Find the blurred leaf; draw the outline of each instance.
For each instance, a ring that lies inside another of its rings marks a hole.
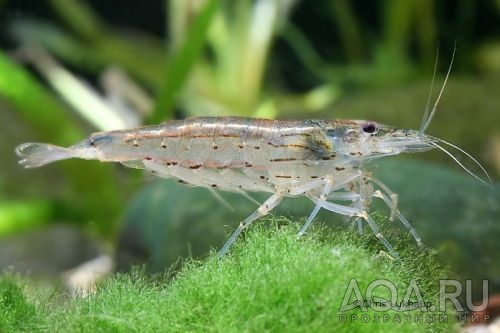
[[[410,30],[414,21],[414,4],[419,1],[409,0],[392,1],[385,1],[383,8],[384,12],[383,14],[384,34],[383,40],[388,51],[392,58],[397,61],[396,64],[404,62],[406,58],[405,54],[409,41]]]
[[[494,42],[488,42],[480,46],[480,47],[477,51],[476,57],[477,59],[477,66],[479,70],[485,74],[494,73],[500,73],[500,42],[496,41]]]
[[[207,51],[192,70],[188,81],[177,103],[188,116],[227,115],[255,116],[259,114],[274,115],[276,112],[267,106],[272,105],[274,97],[263,94],[265,85],[262,80],[265,78],[268,61],[268,55],[277,33],[287,21],[289,13],[295,4],[295,0],[264,0],[254,1],[245,0],[234,2],[224,2],[214,16],[207,37]],[[176,49],[180,36],[186,36],[184,25],[190,22],[190,17],[182,18],[193,11],[193,3],[174,1],[170,15],[179,15],[175,10],[180,10],[181,19],[176,16],[172,21],[171,27]],[[180,28],[173,24],[181,25]]]
[[[335,22],[339,30],[342,43],[341,49],[346,53],[348,61],[352,63],[359,62],[363,59],[363,43],[359,23],[354,14],[350,2],[346,0],[331,0],[329,3],[335,18]]]
[[[20,111],[27,121],[38,126],[41,134],[45,139],[50,138],[60,144],[72,144],[76,141],[82,138],[83,135],[78,128],[68,117],[66,112],[53,97],[49,95],[39,83],[22,67],[18,65],[11,60],[2,52],[0,52],[0,95]],[[54,132],[54,128],[59,129]]]
[[[29,202],[0,202],[0,238],[12,234],[36,228],[50,221],[50,219],[53,215],[53,207],[51,203],[46,201],[41,201]]]
[[[94,11],[85,1],[77,0],[51,0],[53,6],[60,16],[73,31],[81,39],[82,49],[91,47],[92,53],[97,54],[97,58],[102,58],[107,60],[107,65],[117,65],[122,67],[151,87],[157,89],[162,81],[160,74],[165,62],[163,43],[150,35],[135,33],[118,33],[112,30]],[[87,58],[94,59],[94,54],[89,54]]]
[[[420,51],[422,57],[421,68],[429,72],[433,71],[433,66],[435,61],[437,44],[436,37],[437,39],[437,31],[435,15],[434,13],[435,9],[435,0],[419,0],[415,2],[415,11],[417,35]]]
[[[164,75],[164,83],[160,91],[154,111],[149,122],[152,123],[157,123],[167,119],[172,119],[175,104],[179,93],[187,78],[190,71],[195,64],[202,51],[206,38],[209,25],[219,5],[219,0],[207,0],[205,5],[200,11],[197,17],[194,21],[182,44],[171,57],[166,71]]]
[[[72,29],[74,31],[86,39],[91,40],[100,38],[100,32],[104,29],[104,24],[85,1],[75,0],[50,0],[53,7],[58,13]]]
[[[335,76],[330,74],[332,64],[322,59],[313,47],[309,39],[304,35],[302,31],[292,23],[289,23],[282,32],[282,36],[299,58],[300,60],[307,69],[309,71],[317,77],[325,81],[333,80]]]
[[[85,136],[66,111],[24,68],[11,61],[7,56],[0,52],[0,98],[4,98],[32,127],[36,128],[42,140],[61,145],[69,145],[82,140]],[[96,227],[104,235],[109,235],[117,225],[109,222],[111,217],[117,217],[120,207],[120,193],[113,183],[114,177],[109,166],[94,162],[86,164],[84,173],[82,169],[82,162],[62,162],[60,166],[68,178],[73,190],[73,197],[64,199],[72,202],[75,211],[86,212],[92,212],[92,217],[101,223],[96,223]],[[25,138],[27,142],[34,138]],[[103,202],[107,203],[104,210]]]
[[[80,40],[72,34],[51,22],[37,21],[30,19],[18,19],[10,24],[9,31],[13,37],[29,47],[32,45],[41,45],[48,50],[54,55],[62,59],[67,63],[86,69],[91,72],[97,73],[108,65],[109,58],[100,52],[96,52],[94,48],[88,47],[86,42]]]

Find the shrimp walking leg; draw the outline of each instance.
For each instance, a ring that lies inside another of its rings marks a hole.
[[[360,217],[356,217],[354,221],[356,224],[358,228],[358,232],[361,236],[363,233],[363,228],[362,219]]]
[[[366,181],[370,181],[376,185],[387,195],[387,199],[389,199],[390,203],[387,202],[389,201],[384,200],[388,206],[391,210],[390,220],[393,221],[395,216],[397,215],[398,209],[398,197],[396,193],[395,193],[391,190],[382,182],[376,178],[371,177],[368,177]]]
[[[393,257],[399,260],[400,260],[400,258],[394,249],[387,240],[381,233],[379,228],[375,222],[371,217],[365,210],[363,213],[362,211],[361,218],[362,218],[366,221],[371,228],[376,237],[383,243]]]
[[[391,213],[391,215],[394,214],[398,219],[408,230],[415,240],[417,242],[418,246],[422,246],[421,238],[414,228],[413,228],[409,222],[400,212],[396,204],[395,206],[393,198],[397,195],[391,191],[388,187],[379,180],[375,178],[368,178],[381,189],[374,192],[373,196],[382,199],[385,203],[394,213]]]
[[[356,200],[353,201],[352,207],[356,207],[360,211],[370,211],[371,201],[374,192],[373,185],[367,181],[367,174],[363,173],[357,180],[356,184],[357,186],[357,192],[358,196]],[[355,223],[357,225],[358,231],[361,236],[363,233],[363,219],[358,216],[354,216],[353,223],[353,228]]]
[[[320,180],[318,185],[318,181],[309,182],[293,188],[291,192],[296,193],[310,193],[319,188],[323,187],[320,197],[322,201],[326,201],[327,197],[337,196],[345,200],[350,200],[356,193],[340,193],[337,195],[330,193],[333,191],[342,187],[346,184],[350,182],[354,179],[358,177],[357,173],[335,184],[332,176],[327,176],[323,179]],[[321,208],[321,204],[316,204],[316,205],[303,226],[299,232],[298,231],[297,237],[301,237],[312,223],[317,214]]]
[[[316,196],[309,196],[310,199],[317,204],[321,204],[321,207],[333,212],[349,216],[355,216],[365,220],[372,230],[375,235],[384,245],[387,248],[391,255],[399,260],[400,258],[397,254],[394,249],[387,240],[382,234],[378,226],[368,213],[367,211],[362,211],[358,208],[336,204],[331,202],[323,201]]]
[[[298,231],[297,237],[301,237],[305,232],[308,228],[314,219],[321,208],[321,204],[316,204],[316,205],[303,226],[299,232]],[[324,187],[320,196],[320,197],[323,201],[326,200],[327,196],[330,192],[332,189],[333,181],[331,177],[326,177]]]
[[[238,227],[226,242],[222,248],[219,252],[219,257],[222,257],[229,249],[241,232],[247,227],[254,221],[259,218],[266,215],[274,208],[280,203],[283,198],[283,192],[277,192],[270,197],[250,215],[242,221]]]
[[[355,201],[359,200],[360,196],[358,193],[354,192],[333,192],[335,193],[331,193],[328,195],[328,199],[334,200],[351,201]]]

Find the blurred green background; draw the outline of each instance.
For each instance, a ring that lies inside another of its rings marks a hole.
[[[0,250],[0,270],[9,267],[36,277],[54,279],[59,273],[103,253],[112,255],[117,270],[128,270],[133,263],[146,263],[151,272],[161,272],[185,256],[204,256],[211,247],[218,248],[240,219],[256,207],[240,195],[221,193],[235,210],[229,210],[205,190],[185,187],[174,182],[152,178],[139,171],[93,161],[69,160],[39,169],[24,170],[17,165],[13,147],[23,142],[40,141],[70,146],[92,132],[129,127],[198,115],[232,115],[273,118],[336,118],[371,119],[401,128],[419,128],[428,95],[438,48],[439,52],[433,102],[441,85],[456,42],[456,55],[451,76],[428,134],[453,142],[477,157],[497,183],[500,173],[500,0],[433,1],[429,0],[362,1],[332,0],[301,1],[293,0],[173,0],[140,2],[120,0],[54,0],[38,1],[4,0],[0,2]],[[441,152],[396,157],[370,164],[376,174],[400,195],[400,208],[423,237],[424,243],[437,251],[459,278],[490,279],[491,292],[500,292],[500,195],[498,182],[492,191],[472,178]],[[300,199],[289,200],[275,213],[304,219],[313,206]],[[318,220],[340,226],[342,219],[323,213]]]

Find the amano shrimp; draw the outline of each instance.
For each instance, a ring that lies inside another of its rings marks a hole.
[[[361,231],[365,223],[394,257],[399,258],[395,250],[382,234],[378,225],[370,215],[370,204],[373,199],[381,199],[391,210],[390,220],[399,220],[413,237],[418,245],[422,246],[421,237],[397,208],[397,195],[379,180],[373,177],[367,167],[367,162],[383,157],[405,153],[422,152],[437,148],[449,155],[464,169],[483,182],[452,155],[443,145],[456,149],[470,158],[487,174],[483,167],[470,155],[458,147],[443,140],[424,134],[436,110],[444,85],[432,111],[424,116],[420,130],[396,129],[373,121],[357,120],[273,120],[232,117],[202,117],[170,121],[159,125],[96,133],[68,148],[42,143],[25,143],[18,146],[15,152],[22,158],[18,163],[27,168],[37,167],[56,161],[75,157],[106,162],[119,162],[128,167],[145,169],[163,178],[176,178],[191,185],[204,187],[212,191],[217,190],[240,192],[266,192],[271,195],[251,214],[242,221],[219,252],[221,256],[225,254],[241,232],[257,219],[268,214],[286,197],[305,196],[314,203],[314,207],[298,235],[303,235],[321,208],[353,219]]]

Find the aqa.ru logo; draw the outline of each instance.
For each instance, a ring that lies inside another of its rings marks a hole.
[[[437,305],[424,300],[419,287],[415,279],[411,279],[404,292],[402,299],[397,288],[391,281],[384,279],[378,279],[371,282],[367,287],[363,294],[356,279],[351,279],[348,285],[338,312],[346,312],[355,309],[360,309],[363,313],[371,309],[378,312],[382,312],[390,310],[401,312],[414,310],[418,309],[423,312],[436,312],[434,311],[446,312],[446,308],[447,304],[453,304],[456,312],[460,313],[464,313],[465,309],[458,299],[465,290],[466,309],[472,312],[482,312],[488,305],[488,280],[483,280],[482,299],[482,303],[478,305],[472,304],[472,280],[466,280],[465,288],[463,288],[462,283],[457,280],[447,279],[439,280],[439,302]],[[390,296],[387,298],[376,296],[382,294]],[[447,291],[451,287],[455,289],[451,292]]]

